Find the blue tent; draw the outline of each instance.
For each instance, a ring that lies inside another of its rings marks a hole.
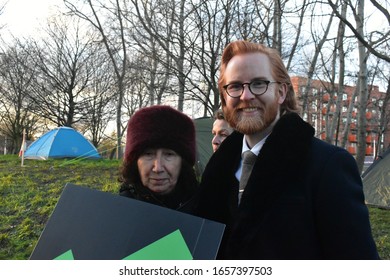
[[[27,159],[39,159],[46,160],[49,158],[84,158],[99,159],[101,156],[93,145],[81,134],[72,128],[68,127],[58,127],[44,134],[30,145],[25,152],[24,157]]]

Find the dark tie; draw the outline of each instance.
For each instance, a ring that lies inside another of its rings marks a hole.
[[[254,153],[249,150],[245,151],[242,155],[242,171],[239,186],[239,201],[246,185],[252,170],[252,169],[257,157]]]

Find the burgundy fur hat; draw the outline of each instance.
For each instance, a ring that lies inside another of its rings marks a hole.
[[[128,162],[136,161],[143,151],[148,148],[166,148],[171,149],[176,152],[192,165],[195,163],[196,151],[195,129],[193,121],[185,114],[169,106],[159,105],[139,109],[130,119],[128,123],[126,145],[125,155],[124,160]]]

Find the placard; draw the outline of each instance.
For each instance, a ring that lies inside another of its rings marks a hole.
[[[161,260],[181,260],[196,259],[200,260],[215,259],[221,240],[225,226],[219,223],[163,207],[117,195],[71,184],[67,184],[53,212],[46,225],[30,258],[34,260],[66,259],[83,260],[120,260],[129,259],[144,260],[148,259]]]

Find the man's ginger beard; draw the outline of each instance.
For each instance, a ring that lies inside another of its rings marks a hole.
[[[252,117],[248,116],[243,117],[243,112],[238,108],[245,106],[246,107],[250,107],[248,102],[246,105],[245,102],[240,103],[238,107],[233,108],[233,110],[227,110],[225,106],[224,111],[225,117],[229,124],[238,131],[244,134],[249,135],[260,132],[264,130],[273,123],[278,114],[279,106],[275,99],[275,102],[267,107],[261,107],[260,115],[259,113]]]

